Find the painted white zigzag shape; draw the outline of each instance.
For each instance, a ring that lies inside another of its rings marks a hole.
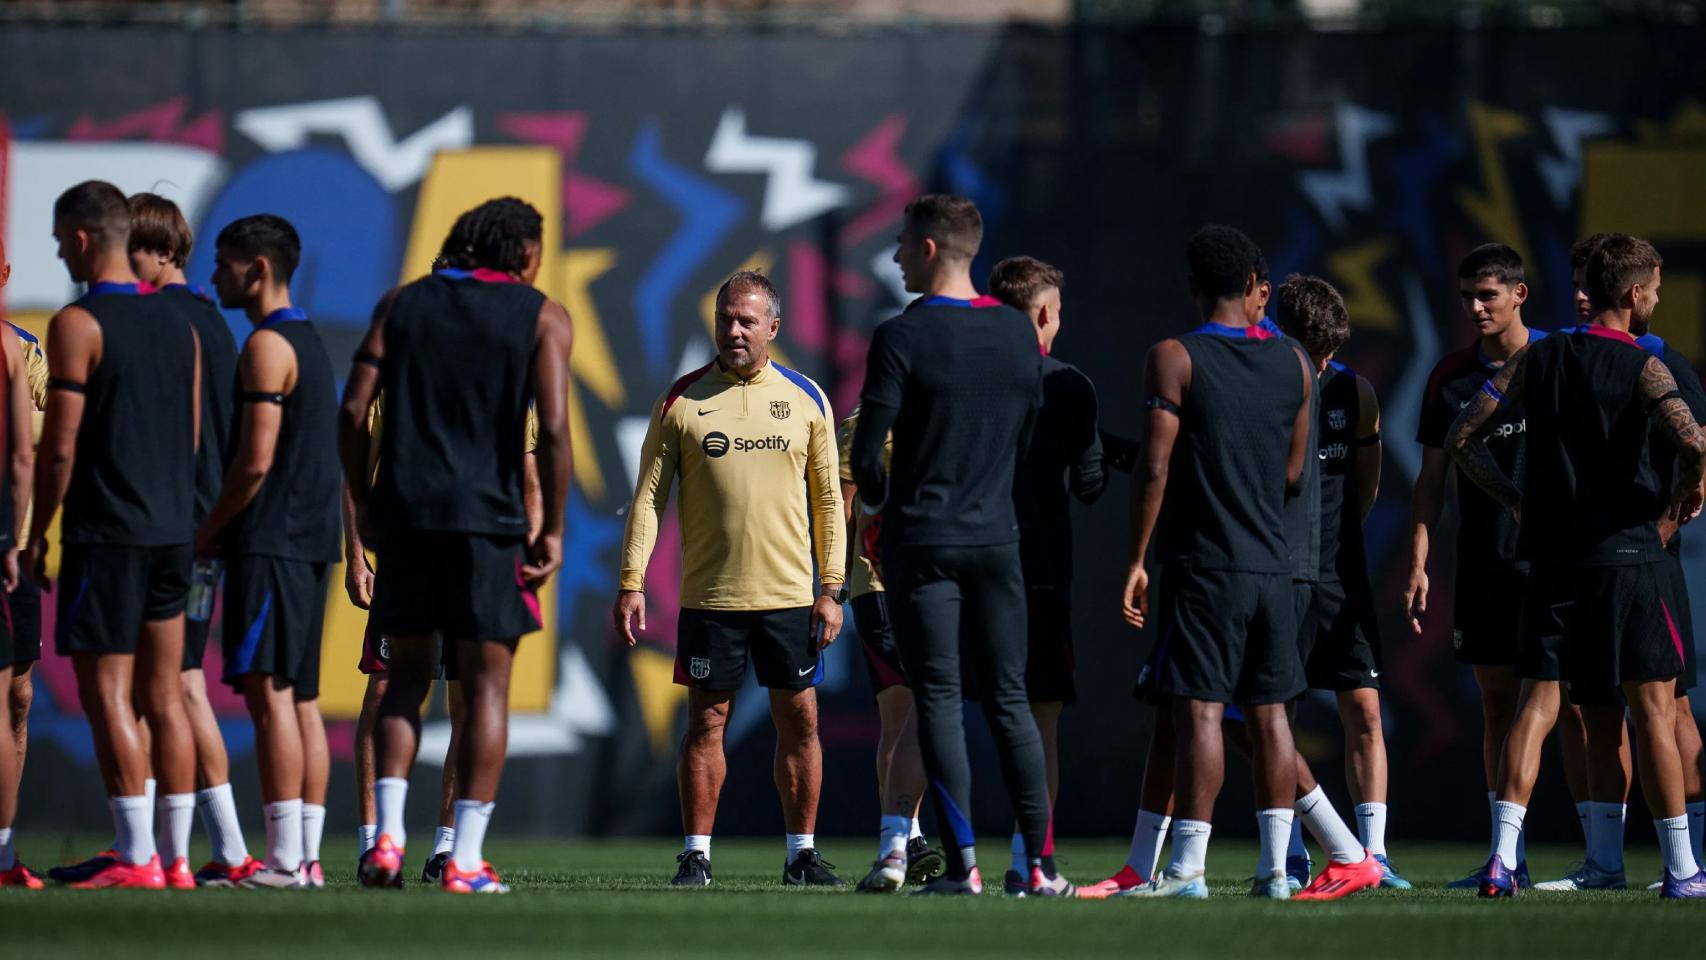
[[[377,98],[361,96],[246,110],[236,115],[234,127],[270,152],[301,148],[313,133],[338,134],[344,138],[354,159],[388,191],[396,192],[420,181],[436,153],[442,150],[467,148],[474,141],[474,118],[470,107],[457,107],[404,139],[397,140]]]
[[[814,178],[816,147],[810,140],[754,136],[747,134],[744,110],[731,107],[723,112],[704,161],[707,170],[718,173],[764,173],[768,176],[760,221],[767,231],[779,231],[811,219],[847,203],[851,194],[845,186]]]
[[[1336,231],[1345,228],[1345,208],[1366,211],[1372,207],[1373,193],[1367,150],[1369,141],[1392,133],[1395,127],[1392,117],[1352,104],[1340,104],[1335,110],[1335,124],[1342,168],[1335,171],[1310,171],[1299,174],[1300,188],[1310,199],[1323,219]]]
[[[1408,323],[1412,339],[1409,358],[1390,396],[1391,400],[1382,411],[1383,429],[1388,436],[1414,437],[1419,423],[1423,394],[1434,365],[1439,360],[1440,340],[1430,306],[1420,278],[1412,273],[1405,276],[1402,283]],[[1418,475],[1421,461],[1419,446],[1409,443],[1392,443],[1385,446],[1386,451],[1398,465],[1402,476],[1412,478]]]
[[[586,736],[606,736],[615,729],[615,711],[595,673],[578,647],[570,644],[559,653],[558,681],[546,713],[542,715],[511,714],[507,755],[511,757],[528,756],[566,755],[580,753]],[[423,726],[417,758],[423,762],[442,765],[446,760],[450,736],[449,721],[438,721]]]
[[[1552,136],[1558,155],[1537,157],[1539,171],[1556,206],[1567,209],[1582,176],[1583,146],[1584,140],[1612,133],[1616,128],[1615,119],[1609,114],[1550,107],[1543,110],[1543,118]]]

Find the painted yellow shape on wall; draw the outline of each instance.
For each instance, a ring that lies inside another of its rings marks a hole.
[[[1527,241],[1500,147],[1504,142],[1528,134],[1531,122],[1520,114],[1496,108],[1480,102],[1470,102],[1467,111],[1483,183],[1481,192],[1461,188],[1456,194],[1460,205],[1482,230],[1488,240],[1505,243],[1514,248],[1526,263],[1534,263]]]
[[[1375,272],[1392,252],[1392,242],[1383,236],[1336,251],[1324,256],[1326,272],[1339,285],[1350,320],[1356,327],[1394,333],[1402,329],[1397,309],[1383,291]]]
[[[351,605],[344,587],[345,564],[339,562],[331,573],[322,646],[320,708],[329,719],[352,719],[358,716],[367,678],[357,670],[368,613]],[[556,682],[556,582],[554,578],[538,593],[544,630],[526,636],[518,647],[511,681],[510,708],[517,713],[545,713]]]
[[[674,656],[647,647],[637,647],[629,652],[630,673],[636,686],[636,694],[653,756],[668,756],[672,751],[676,721],[686,697],[686,688],[674,683]]]

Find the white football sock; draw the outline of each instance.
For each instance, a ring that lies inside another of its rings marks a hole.
[[[1363,803],[1356,806],[1354,811],[1357,818],[1359,841],[1372,854],[1383,856],[1387,855],[1386,840],[1386,831],[1388,808],[1386,803]]]
[[[1304,838],[1304,829],[1302,819],[1294,816],[1288,850],[1288,859],[1294,857],[1308,859],[1309,853]]]
[[[144,794],[148,802],[150,809],[154,809],[157,802],[157,781],[152,777],[145,779],[145,787]]]
[[[685,841],[684,852],[691,852],[696,851],[704,854],[708,861],[710,857],[712,835],[685,835]]]
[[[1337,813],[1321,787],[1317,785],[1310,793],[1296,801],[1294,809],[1333,863],[1360,863],[1366,858],[1366,852],[1356,836]]]
[[[178,858],[188,858],[190,835],[193,825],[196,798],[193,793],[169,794],[159,797],[157,836],[165,843],[166,852],[163,858],[168,866]]]
[[[453,849],[457,830],[454,826],[449,827],[439,826],[436,830],[432,856],[436,856],[441,853],[448,853]]]
[[[1601,868],[1613,872],[1624,871],[1624,844],[1626,804],[1611,802],[1588,802],[1588,859]]]
[[[1011,838],[1011,865],[1010,869],[1028,880],[1029,874],[1029,862],[1023,836],[1020,832],[1014,832]]]
[[[1575,802],[1575,808],[1588,850],[1589,859],[1592,859],[1592,849],[1593,843],[1592,824],[1590,818],[1590,813],[1595,804],[1591,801]]]
[[[1172,859],[1167,870],[1168,875],[1177,878],[1193,877],[1204,873],[1206,869],[1206,853],[1212,828],[1210,822],[1180,819],[1172,823]]]
[[[303,834],[302,824],[303,814],[303,804],[300,798],[264,804],[268,850],[266,867],[293,872],[301,866]]]
[[[1519,855],[1519,843],[1523,830],[1523,823],[1526,813],[1526,807],[1515,803],[1503,801],[1495,801],[1495,810],[1494,855],[1499,856],[1507,869],[1514,870],[1521,861],[1517,859]]]
[[[360,854],[364,854],[375,846],[378,834],[377,824],[363,824],[358,829],[358,840],[360,848]]]
[[[1140,809],[1134,830],[1127,864],[1144,880],[1154,879],[1160,853],[1172,821],[1169,816]]]
[[[484,865],[483,850],[483,841],[495,808],[495,803],[466,799],[455,800],[454,836],[452,858],[458,870],[467,873],[480,871]]]
[[[1686,804],[1686,814],[1688,818],[1690,840],[1692,852],[1697,863],[1706,862],[1706,851],[1703,851],[1703,841],[1706,841],[1706,801],[1697,801]]]
[[[924,835],[919,821],[916,817],[910,820],[910,831],[907,838],[909,840],[922,837]]]
[[[1293,809],[1283,808],[1257,810],[1260,845],[1260,853],[1256,874],[1256,880],[1263,880],[1283,871],[1295,815]]]
[[[792,863],[801,852],[815,847],[815,835],[810,833],[785,834],[787,863]]]
[[[405,778],[384,777],[375,781],[375,796],[379,814],[379,835],[389,835],[393,843],[399,848],[406,847],[406,833],[404,823],[404,811],[409,782]]]
[[[319,861],[326,817],[326,806],[319,804],[303,803],[302,810],[303,836],[303,854],[304,862],[313,863]]]
[[[197,809],[211,841],[215,860],[228,866],[239,866],[247,860],[248,854],[230,784],[226,783],[196,791]]]
[[[115,849],[123,861],[133,865],[146,863],[157,854],[152,828],[152,805],[147,795],[110,798],[109,804],[115,823]]]
[[[1657,833],[1667,870],[1672,878],[1679,880],[1691,879],[1700,870],[1693,855],[1688,833],[1688,819],[1686,815],[1655,820],[1654,826]]]
[[[0,871],[9,870],[15,866],[14,831],[13,827],[0,828]]]
[[[888,815],[881,818],[879,837],[879,859],[895,856],[904,857],[911,823],[917,823],[909,818],[898,815]]]

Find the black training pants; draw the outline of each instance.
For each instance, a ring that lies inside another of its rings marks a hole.
[[[985,716],[995,739],[1012,807],[1030,857],[1041,856],[1050,818],[1043,751],[1025,687],[1028,642],[1025,592],[1017,543],[974,547],[930,547],[885,545],[882,574],[902,662],[915,697],[920,744],[942,830],[950,837],[947,853],[951,875],[964,876],[960,850],[975,843],[969,812],[971,774],[963,727],[961,654],[969,659],[968,675],[979,684]]]

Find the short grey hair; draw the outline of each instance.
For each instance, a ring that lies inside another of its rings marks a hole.
[[[716,299],[719,304],[733,291],[738,288],[750,292],[755,291],[763,294],[767,300],[767,317],[772,320],[779,319],[781,312],[780,296],[773,282],[763,273],[752,270],[742,270],[731,275],[718,290]]]

